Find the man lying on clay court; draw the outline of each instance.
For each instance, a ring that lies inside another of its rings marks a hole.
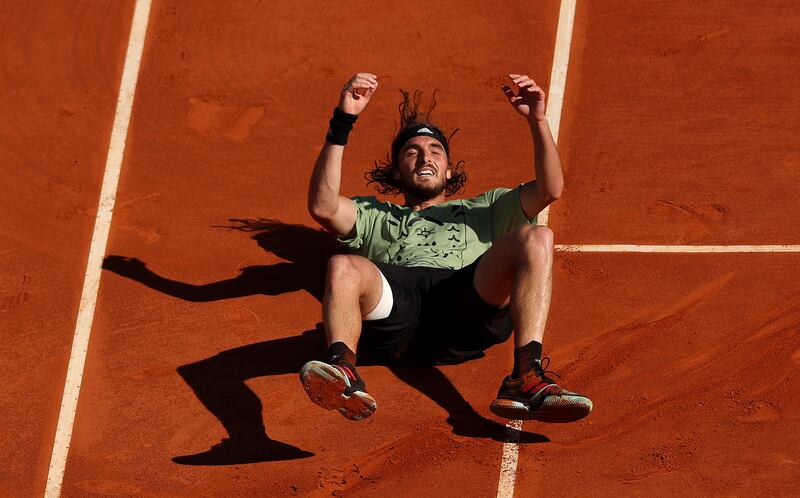
[[[516,90],[505,84],[501,87],[515,111],[525,119],[531,131],[535,148],[535,179],[515,188],[497,188],[470,199],[447,200],[463,187],[466,177],[459,162],[453,163],[447,135],[429,119],[436,97],[426,111],[421,110],[421,95],[405,93],[400,109],[400,129],[392,143],[390,156],[366,176],[384,193],[402,193],[403,205],[379,201],[374,197],[345,198],[340,193],[342,159],[349,132],[379,86],[375,74],[358,73],[344,86],[310,182],[308,205],[312,216],[353,253],[333,256],[329,262],[323,306],[323,318],[329,350],[328,362],[310,361],[299,372],[305,390],[315,404],[355,420],[369,417],[378,407],[356,369],[356,350],[382,362],[459,363],[483,356],[483,351],[508,339],[514,330],[514,369],[501,383],[497,397],[490,406],[493,413],[509,419],[530,419],[548,422],[571,422],[585,417],[593,407],[589,398],[563,389],[548,377],[541,359],[543,337],[551,296],[553,237],[550,228],[535,225],[537,214],[561,195],[563,180],[559,156],[545,114],[545,92],[527,75],[509,74]]]

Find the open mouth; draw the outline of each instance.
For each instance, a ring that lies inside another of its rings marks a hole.
[[[433,168],[428,167],[424,167],[418,169],[414,172],[416,176],[423,177],[431,177],[435,176],[435,172]]]

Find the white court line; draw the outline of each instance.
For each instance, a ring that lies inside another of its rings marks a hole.
[[[560,6],[553,61],[551,72],[550,85],[546,113],[553,137],[557,144],[558,140],[566,81],[576,6],[576,0],[562,0]],[[522,422],[513,420],[506,423],[507,431],[511,436],[504,444],[499,476],[497,498],[513,498],[518,461],[519,443],[519,436],[522,429]],[[549,217],[549,208],[545,208],[538,216],[538,224],[546,227]]]
[[[522,429],[522,421],[518,420],[510,420],[506,425],[507,429],[506,431],[507,439],[503,446],[503,451],[501,459],[500,474],[497,497],[513,497],[519,449],[520,432]]]
[[[566,83],[576,5],[576,0],[561,0],[553,62],[551,72],[549,94],[546,106],[546,115],[554,140],[558,141]],[[544,226],[548,225],[549,215],[549,205],[538,214],[538,224]]]
[[[60,497],[75,417],[99,285],[103,257],[106,249],[127,135],[149,17],[151,0],[137,0],[134,12],[122,76],[98,207],[83,287],[62,400],[44,496],[48,498]]]
[[[703,246],[697,245],[640,245],[618,244],[616,245],[556,245],[554,250],[565,252],[601,252],[605,253],[614,252],[657,253],[796,253],[800,252],[800,245],[707,245]]]

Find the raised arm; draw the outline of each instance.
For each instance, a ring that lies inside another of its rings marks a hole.
[[[502,85],[502,89],[509,101],[519,114],[525,117],[530,129],[534,143],[534,158],[535,180],[525,183],[521,190],[521,199],[523,210],[530,219],[560,197],[563,189],[563,177],[560,158],[545,115],[545,93],[528,75],[509,74],[509,78],[518,88],[517,94],[507,85]]]
[[[351,233],[355,226],[357,213],[354,202],[340,194],[342,159],[349,129],[369,102],[378,85],[377,77],[369,73],[358,73],[352,77],[342,89],[338,106],[331,121],[331,125],[324,145],[317,159],[310,181],[308,197],[308,208],[311,215],[325,230],[337,236],[345,236]]]

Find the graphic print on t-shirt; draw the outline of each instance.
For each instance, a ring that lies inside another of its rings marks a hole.
[[[351,235],[339,238],[340,242],[348,247],[355,253],[376,261],[402,266],[459,269],[472,263],[488,249],[496,239],[518,225],[535,222],[535,218],[528,220],[521,209],[520,189],[496,188],[473,198],[449,201],[417,211],[405,206],[379,200],[373,196],[357,196],[353,198],[358,213],[355,227]]]
[[[417,212],[411,212],[405,216],[393,209],[391,215],[387,220],[387,224],[399,228],[399,236],[393,248],[395,253],[392,259],[397,264],[401,264],[412,254],[419,255],[421,252],[435,258],[443,258],[456,268],[461,265],[460,261],[465,239],[464,234],[464,208],[459,204],[456,205],[429,208],[424,216]],[[412,246],[416,249],[411,251]]]

